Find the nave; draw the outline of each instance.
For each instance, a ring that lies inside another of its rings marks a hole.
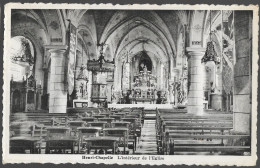
[[[115,154],[119,155],[123,154],[138,155],[181,155],[185,154],[198,155],[250,155],[250,135],[246,134],[240,134],[233,131],[233,118],[231,113],[221,113],[214,111],[205,111],[204,115],[198,116],[187,114],[187,109],[157,109],[149,112],[147,117],[143,108],[105,109],[104,108],[94,109],[88,109],[69,109],[72,111],[67,114],[50,114],[41,111],[27,114],[21,113],[17,113],[11,117],[11,124],[10,128],[11,132],[10,151],[12,153],[57,154]]]
[[[81,154],[154,155],[251,155],[251,139],[253,115],[253,87],[252,83],[253,71],[252,67],[253,49],[252,23],[253,11],[227,10],[179,10],[178,8],[170,10],[146,10],[54,9],[30,9],[23,8],[11,10],[10,42],[6,47],[10,52],[5,56],[10,65],[6,68],[9,73],[5,76],[5,98],[11,103],[6,105],[7,109],[4,114],[9,117],[9,153],[55,154]]]

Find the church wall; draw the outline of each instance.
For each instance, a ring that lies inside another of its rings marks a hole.
[[[252,36],[251,32],[252,26],[252,13],[245,11],[235,11],[234,26],[235,24],[235,40],[236,62],[234,68],[234,102],[233,100],[234,106],[234,130],[238,132],[250,133],[251,107],[250,94],[251,96],[251,83],[250,79],[251,74],[250,70],[251,64],[250,59],[252,55]]]

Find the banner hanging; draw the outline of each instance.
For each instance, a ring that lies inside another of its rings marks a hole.
[[[69,29],[69,45],[68,62],[68,73],[67,77],[68,89],[68,94],[71,95],[74,89],[75,70],[76,58],[77,39],[77,28],[71,23],[70,22]]]

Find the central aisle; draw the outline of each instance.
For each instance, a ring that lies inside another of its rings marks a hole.
[[[142,131],[142,134],[140,138],[138,143],[137,144],[137,148],[135,154],[146,155],[156,155],[157,153],[156,135],[155,122],[155,120],[144,120],[144,124],[141,133]]]

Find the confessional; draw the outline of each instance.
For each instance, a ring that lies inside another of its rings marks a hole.
[[[10,106],[11,112],[31,111],[41,109],[41,94],[42,89],[40,84],[36,84],[36,81],[33,75],[32,74],[29,78],[27,74],[26,79],[25,81],[24,79],[21,81],[14,81],[13,78],[11,79],[10,86]]]

